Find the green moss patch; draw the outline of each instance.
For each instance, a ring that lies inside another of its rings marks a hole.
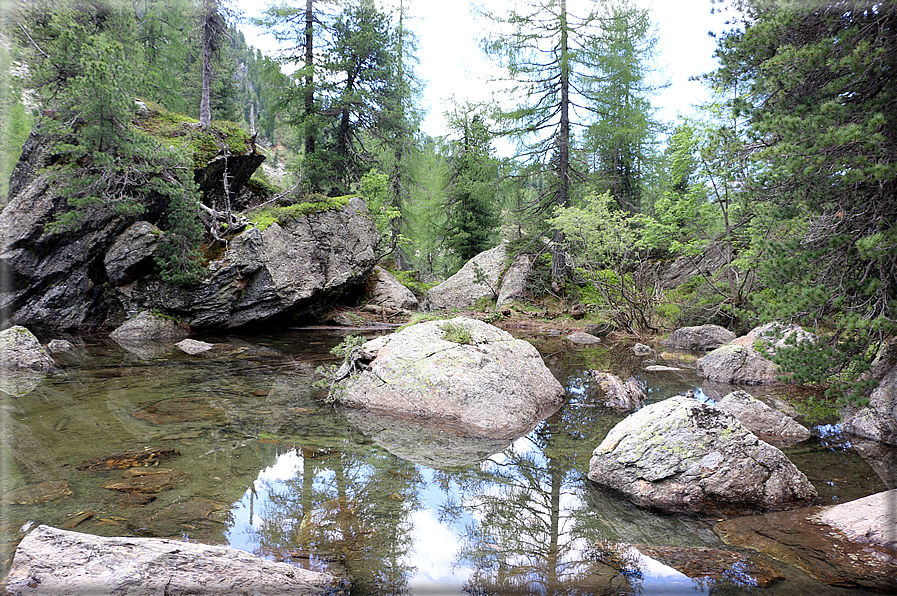
[[[148,102],[149,116],[135,122],[135,126],[158,140],[190,152],[193,159],[194,168],[202,168],[226,146],[230,154],[241,155],[248,153],[251,149],[251,141],[249,135],[236,123],[225,121],[213,121],[207,129],[200,128],[199,121],[184,115],[170,112],[155,104]]]
[[[327,198],[314,202],[302,202],[287,206],[273,206],[247,214],[247,216],[259,230],[264,230],[274,223],[282,223],[317,212],[339,210],[347,205],[352,196]]]

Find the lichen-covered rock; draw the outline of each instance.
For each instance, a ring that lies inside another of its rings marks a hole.
[[[37,339],[28,329],[22,326],[14,326],[0,332],[0,369],[15,369],[33,371],[45,371],[50,369],[55,365],[54,361]]]
[[[534,259],[534,255],[530,254],[520,254],[503,274],[496,304],[497,307],[501,307],[508,302],[525,297],[527,281],[532,270]]]
[[[676,330],[668,337],[660,342],[664,346],[675,349],[692,350],[712,350],[732,341],[736,338],[736,334],[718,325],[708,325],[685,327]]]
[[[599,389],[605,393],[604,401],[606,406],[621,410],[626,410],[638,408],[646,397],[641,387],[635,379],[631,378],[625,382],[614,374],[598,371],[590,371],[590,375],[595,381]]]
[[[482,298],[495,298],[498,293],[501,276],[506,267],[506,246],[503,244],[479,254],[469,261],[453,276],[428,291],[421,309],[425,311],[446,310],[468,308]]]
[[[795,421],[792,417],[769,406],[758,399],[743,391],[735,391],[725,396],[716,406],[735,416],[741,424],[764,440],[774,443],[789,445],[809,439],[812,434],[807,428]]]
[[[441,420],[462,426],[471,436],[500,438],[518,436],[521,430],[526,431],[562,402],[565,391],[545,365],[538,351],[530,344],[486,323],[465,316],[449,320],[418,323],[391,335],[381,337],[362,345],[352,366],[345,367],[331,393],[332,398],[342,405],[394,414]]]
[[[160,316],[147,311],[143,311],[114,330],[110,335],[111,339],[127,341],[140,341],[153,342],[163,340],[178,340],[184,338],[188,335],[187,331],[175,321],[169,317]]]
[[[774,321],[753,329],[745,335],[732,340],[733,344],[739,345],[765,351],[768,355],[774,355],[781,347],[791,346],[808,341],[813,342],[817,337],[795,324]]]
[[[717,524],[714,529],[728,545],[752,549],[799,568],[818,580],[828,584],[848,588],[862,588],[893,594],[897,588],[897,542],[894,531],[897,520],[897,490],[890,490],[853,501],[828,507],[815,507],[728,520]]]
[[[623,494],[637,505],[672,513],[723,513],[756,509],[779,510],[806,503],[817,497],[817,492],[804,475],[776,448],[760,440],[729,414],[710,404],[686,397],[677,396],[645,407],[625,419],[610,431],[604,440],[593,452],[587,477],[600,485]]]
[[[400,282],[390,272],[377,265],[368,281],[371,303],[384,307],[407,310],[418,310],[419,302],[412,292]]]
[[[753,348],[734,344],[726,344],[712,351],[696,362],[697,371],[699,375],[711,381],[733,384],[755,385],[777,383],[778,369],[776,364],[765,358]]]
[[[333,576],[263,559],[244,551],[224,546],[216,546],[159,538],[104,537],[63,530],[41,525],[25,537],[18,546],[6,584],[6,593],[24,596],[50,595],[59,596],[88,594],[95,596],[126,594],[133,596],[204,594],[215,595],[286,595],[305,596],[333,594],[341,583]]]
[[[892,445],[897,445],[897,367],[893,367],[881,380],[870,396],[868,405],[859,410],[853,409],[847,414],[841,426],[843,432],[863,438]]]

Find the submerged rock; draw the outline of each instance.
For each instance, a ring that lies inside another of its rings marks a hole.
[[[675,569],[690,578],[709,583],[715,583],[754,586],[765,588],[786,577],[759,557],[731,551],[702,547],[688,547],[633,545],[639,552]]]
[[[16,325],[0,332],[0,369],[13,369],[37,372],[46,371],[54,367],[55,362],[39,341],[26,327]]]
[[[423,322],[368,342],[343,366],[331,393],[331,398],[343,405],[375,411],[447,421],[467,427],[472,436],[495,437],[516,437],[521,430],[527,430],[563,401],[564,390],[545,365],[538,351],[530,344],[486,323],[471,318],[460,317],[450,320]]]
[[[767,405],[758,399],[743,391],[735,391],[725,396],[716,406],[735,416],[742,425],[761,438],[770,442],[791,445],[809,439],[811,435],[810,431],[791,417]]]
[[[684,327],[676,330],[668,337],[660,342],[664,346],[675,349],[692,350],[712,350],[732,341],[736,338],[736,334],[718,325],[701,325],[703,326]]]
[[[897,524],[897,510],[894,506],[897,490],[892,490],[842,504],[828,507],[812,507],[799,510],[732,519],[717,524],[714,529],[727,544],[756,550],[801,569],[813,577],[827,584],[853,588],[864,588],[893,594],[897,587],[897,541],[893,532]]]
[[[596,382],[601,391],[605,392],[605,405],[619,410],[626,410],[638,408],[645,399],[645,395],[641,387],[635,379],[631,378],[625,382],[613,374],[597,371],[589,371],[590,375]]]
[[[672,513],[723,513],[753,509],[774,510],[784,509],[809,502],[817,497],[817,492],[804,475],[776,448],[760,440],[729,414],[711,405],[680,395],[642,408],[614,427],[593,453],[588,474],[590,479],[602,486],[623,494],[637,505]]]
[[[289,564],[267,561],[249,553],[228,547],[199,544],[169,539],[104,537],[63,530],[41,525],[23,539],[16,551],[6,588],[10,594],[35,595],[89,594],[96,596],[122,594],[137,596],[202,594],[255,595],[321,595],[334,593],[339,583],[332,575],[302,569]]]
[[[428,291],[421,309],[425,311],[446,310],[468,308],[482,298],[492,299],[498,295],[500,277],[506,266],[506,246],[503,244],[479,254],[469,261],[453,276]]]
[[[3,494],[0,498],[0,504],[7,505],[31,505],[71,498],[74,494],[69,483],[65,481],[48,481],[40,483],[33,484],[9,491]]]

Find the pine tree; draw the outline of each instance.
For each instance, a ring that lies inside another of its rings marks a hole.
[[[893,108],[897,85],[893,74],[897,65],[897,7],[894,3],[840,2],[771,4],[750,0],[735,3],[741,14],[741,24],[721,39],[717,54],[722,66],[707,78],[717,87],[732,88],[738,83],[740,93],[728,104],[731,110],[748,121],[739,158],[749,171],[740,191],[756,200],[755,213],[768,213],[783,233],[771,237],[765,247],[765,282],[773,290],[757,305],[765,317],[784,317],[810,324],[825,321],[835,332],[827,343],[845,356],[814,360],[824,363],[816,378],[858,366],[850,361],[868,352],[868,341],[893,332],[897,301],[897,135],[897,113]]]

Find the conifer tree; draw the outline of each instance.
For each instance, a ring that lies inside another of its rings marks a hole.
[[[456,142],[452,158],[449,183],[446,193],[446,209],[448,216],[446,227],[446,244],[459,258],[462,264],[481,252],[494,246],[500,222],[496,206],[498,175],[497,161],[492,157],[491,140],[489,132],[480,114],[469,115],[468,110],[462,108],[454,114],[452,126],[462,137]]]
[[[796,380],[818,379],[856,369],[871,352],[868,343],[894,331],[897,302],[897,135],[897,112],[893,108],[897,82],[893,74],[897,65],[897,5],[891,2],[832,1],[816,3],[770,3],[751,0],[734,2],[740,13],[740,25],[721,39],[717,54],[722,66],[707,78],[721,89],[739,85],[740,93],[728,104],[731,110],[748,121],[743,135],[740,160],[749,166],[740,191],[756,200],[756,211],[770,214],[780,233],[771,236],[764,253],[767,286],[772,288],[757,305],[764,317],[782,317],[813,325],[824,320],[835,332],[802,360],[797,355],[788,366],[802,376]]]

